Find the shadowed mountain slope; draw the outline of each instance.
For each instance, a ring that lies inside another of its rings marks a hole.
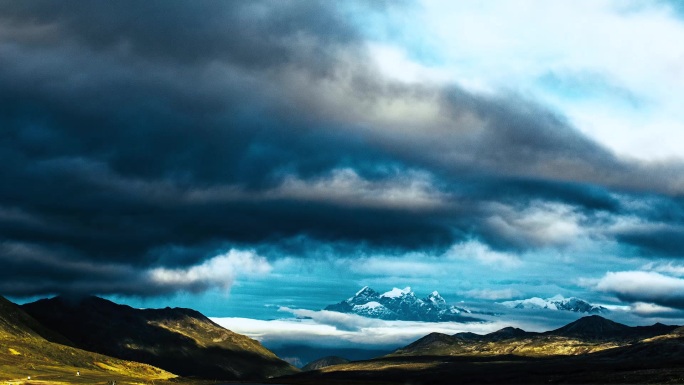
[[[61,342],[68,342],[66,338],[48,329],[35,319],[23,311],[20,307],[0,296],[0,381],[24,379],[30,376],[35,380],[55,380],[64,381],[65,377],[83,383],[92,383],[103,382],[112,378],[127,381],[142,382],[173,378],[173,374],[149,365],[115,358],[48,341],[45,337]],[[73,377],[78,370],[81,375],[77,380]]]
[[[180,375],[216,379],[261,379],[296,372],[296,368],[281,360],[255,340],[222,328],[197,311],[180,308],[148,309],[136,309],[95,297],[89,297],[75,301],[57,297],[23,305],[23,309],[41,322],[63,335],[80,348],[124,359],[147,363],[173,371]]]
[[[597,315],[582,318],[558,329],[543,333],[545,335],[582,339],[591,341],[612,340],[610,341],[622,340],[632,342],[660,335],[669,334],[679,327],[677,326],[665,325],[661,323],[657,323],[653,325],[632,327],[612,321]]]
[[[0,297],[0,332],[4,336],[13,336],[19,338],[25,338],[30,337],[32,338],[43,337],[52,341],[66,345],[73,344],[64,337],[53,331],[46,328],[32,317],[22,310],[15,304],[3,297]]]

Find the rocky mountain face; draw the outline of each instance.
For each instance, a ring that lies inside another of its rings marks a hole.
[[[123,359],[147,363],[183,376],[228,380],[260,379],[296,372],[296,368],[281,360],[255,340],[222,328],[197,311],[180,308],[150,309],[136,309],[95,297],[89,297],[76,301],[58,297],[22,305],[23,310],[42,323],[66,338],[79,348]]]
[[[355,314],[371,318],[390,320],[437,322],[453,321],[464,322],[479,322],[478,318],[472,316],[470,310],[452,305],[448,305],[438,292],[434,291],[423,299],[418,298],[410,288],[401,289],[395,288],[385,293],[381,294],[366,286],[360,290],[353,296],[339,303],[327,306],[324,310]]]
[[[0,296],[0,379],[25,379],[30,376],[37,381],[59,380],[58,383],[64,383],[64,379],[74,375],[78,370],[81,375],[80,379],[86,382],[102,383],[113,378],[130,383],[140,383],[173,378],[176,375],[150,365],[115,358],[72,347],[73,343],[63,336],[51,330],[25,312],[20,307]]]
[[[632,344],[639,341],[673,332],[678,327],[659,324],[642,327],[631,327],[609,320],[597,315],[582,318],[558,329],[542,333],[530,332],[510,327],[484,335],[479,335],[472,333],[460,333],[453,335],[432,333],[393,353],[389,356],[484,356],[511,355],[537,357],[560,355],[574,355],[590,353]]]
[[[560,295],[559,295],[545,299],[535,297],[527,299],[501,302],[500,304],[510,308],[521,309],[542,309],[566,311],[589,314],[600,314],[610,312],[607,308],[598,305],[594,305],[584,300],[575,297],[565,298]]]

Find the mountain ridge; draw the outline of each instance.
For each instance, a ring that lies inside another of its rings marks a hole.
[[[460,383],[515,384],[582,383],[586,384],[625,383],[680,383],[684,375],[684,368],[681,364],[684,353],[684,328],[673,325],[628,326],[596,316],[587,316],[557,329],[541,333],[526,332],[508,328],[476,337],[471,333],[457,333],[452,336],[440,333],[431,333],[393,353],[379,358],[326,367],[314,372],[303,372],[292,377],[294,383],[404,383],[447,384]],[[493,342],[492,335],[503,334],[523,334],[529,334]],[[592,332],[602,329],[603,341],[597,341]],[[552,333],[580,335],[579,339]],[[543,351],[545,345],[554,349]],[[540,344],[528,345],[535,341]]]
[[[258,379],[296,372],[295,368],[283,361],[256,341],[223,328],[195,310],[182,308],[137,309],[96,297],[88,297],[75,301],[58,297],[22,305],[22,309],[42,323],[48,325],[80,348],[119,358],[147,363],[170,370],[179,375],[227,380],[238,379]]]
[[[565,311],[569,311],[578,313],[593,314],[604,314],[609,312],[608,308],[598,305],[592,304],[585,300],[575,297],[564,298],[561,294],[556,296],[544,299],[538,297],[534,297],[526,299],[500,302],[498,303],[506,307],[516,309],[541,309]]]
[[[10,301],[0,295],[0,375],[3,379],[10,379],[13,384],[16,379],[24,380],[29,376],[38,381],[49,381],[58,378],[62,384],[65,376],[72,376],[78,371],[82,380],[94,383],[101,383],[112,378],[120,379],[135,383],[176,378],[175,374],[147,364],[112,357],[77,348],[63,336],[51,330]],[[52,342],[48,338],[54,339],[59,342]]]
[[[570,355],[584,354],[631,344],[646,339],[674,332],[680,327],[657,323],[653,325],[632,327],[612,321],[597,315],[583,317],[562,327],[542,333],[530,332],[517,328],[507,327],[485,335],[470,333],[459,333],[452,335],[437,333],[431,333],[392,353],[388,356],[447,355],[465,355],[486,356],[508,354],[527,356]]]
[[[355,314],[370,318],[389,320],[419,321],[430,322],[446,322],[450,321],[463,322],[481,322],[481,320],[471,315],[471,310],[447,304],[443,297],[436,291],[421,299],[417,297],[409,286],[403,289],[395,288],[382,294],[365,285],[351,297],[338,303],[326,306],[323,310]]]

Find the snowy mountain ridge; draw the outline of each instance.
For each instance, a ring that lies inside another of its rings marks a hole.
[[[565,298],[559,294],[553,297],[544,299],[538,297],[534,297],[526,299],[500,302],[501,305],[511,308],[518,309],[542,309],[566,311],[570,311],[579,313],[594,314],[604,313],[608,312],[608,309],[602,306],[592,304],[584,300],[575,297]]]
[[[470,316],[471,310],[447,304],[443,297],[435,290],[425,298],[419,299],[409,286],[403,289],[396,288],[381,294],[366,285],[353,296],[339,303],[327,306],[324,310],[355,314],[371,318],[377,318],[387,320],[398,320],[435,322],[456,321],[461,322],[480,321]]]

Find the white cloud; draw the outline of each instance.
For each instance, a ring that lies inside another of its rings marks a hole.
[[[580,0],[572,2],[534,0],[477,2],[422,0],[421,7],[410,7],[410,24],[404,14],[396,20],[405,27],[404,34],[420,35],[423,41],[429,41],[432,47],[413,47],[399,36],[394,44],[371,45],[372,56],[385,76],[406,81],[424,79],[453,81],[476,93],[493,93],[506,90],[533,97],[558,109],[586,134],[617,152],[646,159],[681,158],[684,151],[684,114],[678,103],[684,96],[684,46],[673,46],[670,42],[684,40],[684,23],[666,2],[644,2],[613,0]],[[560,87],[552,87],[539,80],[549,75],[571,80]],[[435,51],[429,67],[420,62],[420,54],[427,49]],[[664,136],[673,140],[662,142]]]
[[[671,262],[665,263],[661,263],[651,262],[643,266],[642,265],[642,270],[658,272],[659,273],[666,273],[666,274],[680,277],[684,276],[684,265],[676,265]]]
[[[408,58],[405,52],[401,48],[391,45],[375,43],[370,43],[368,46],[369,53],[381,72],[386,76],[392,79],[410,83],[424,83],[428,82],[439,83],[443,83],[451,80],[451,76],[449,72],[443,69],[425,66]]]
[[[488,266],[500,268],[514,268],[520,266],[522,263],[518,257],[512,254],[491,250],[488,246],[476,241],[469,241],[454,245],[445,253],[445,256],[453,260],[473,260]]]
[[[471,298],[483,299],[490,300],[495,300],[508,299],[521,296],[522,293],[517,290],[508,288],[506,289],[475,289],[465,292],[465,295]]]
[[[585,218],[571,206],[565,204],[536,201],[521,209],[512,206],[499,203],[490,203],[489,208],[492,214],[487,219],[488,225],[501,236],[511,240],[517,240],[521,243],[534,245],[539,247],[565,245],[574,243],[585,234],[580,222]]]
[[[355,314],[350,314],[324,310],[317,311],[302,309],[293,309],[286,307],[281,307],[279,311],[289,312],[298,317],[303,318],[308,318],[319,324],[333,326],[338,330],[351,331],[355,331],[370,327],[376,327],[382,324],[381,320],[363,317]]]
[[[620,272],[609,272],[596,283],[595,290],[612,294],[624,301],[634,303],[645,303],[667,307],[684,308],[684,279],[667,276],[656,272],[636,271],[624,271]],[[643,310],[644,305],[640,305]]]
[[[313,346],[335,347],[374,348],[397,348],[408,344],[432,332],[451,334],[468,331],[483,334],[489,333],[510,325],[499,320],[495,322],[462,324],[449,322],[437,323],[402,321],[390,321],[367,319],[360,324],[353,328],[337,328],[338,320],[329,315],[318,316],[314,314],[323,312],[306,311],[312,319],[284,319],[267,321],[241,318],[212,318],[213,321],[224,327],[233,331],[256,339],[269,346],[276,346],[292,344],[305,344]]]
[[[206,261],[201,264],[182,269],[155,268],[149,271],[150,280],[156,284],[164,286],[172,286],[191,291],[200,291],[215,287],[226,290],[230,289],[237,275],[256,275],[266,274],[271,271],[271,266],[265,258],[258,255],[252,251],[231,250],[227,252],[216,256]]]
[[[679,310],[668,307],[658,305],[650,303],[637,302],[630,306],[630,311],[641,316],[658,316],[670,314],[675,314]]]

